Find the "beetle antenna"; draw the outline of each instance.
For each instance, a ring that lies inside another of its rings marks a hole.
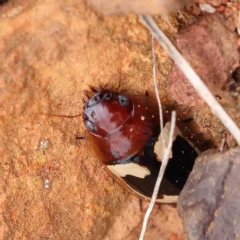
[[[62,115],[56,114],[52,114],[38,113],[40,115],[50,116],[55,117],[71,118],[75,118],[83,115],[83,113],[75,115],[70,116],[68,115]]]

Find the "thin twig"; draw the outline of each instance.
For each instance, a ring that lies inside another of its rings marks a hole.
[[[213,113],[219,118],[235,139],[240,146],[240,131],[238,127],[235,123],[225,111],[223,108],[214,97],[210,91],[205,84],[196,73],[187,61],[183,57],[180,53],[163,32],[159,28],[153,19],[148,15],[139,15],[140,18],[149,30],[155,37],[162,46],[173,60],[175,63],[184,74],[199,95],[210,107]]]
[[[224,147],[226,139],[225,137],[224,137],[221,142],[220,149],[221,152],[223,152]]]
[[[162,107],[161,100],[159,96],[157,85],[156,70],[156,61],[155,48],[154,37],[152,34],[152,51],[153,67],[153,75],[154,87],[157,100],[159,109],[160,124],[160,128],[161,132],[162,132],[164,126],[163,119],[163,112]],[[165,143],[165,141],[164,134],[162,134],[162,142],[164,147],[166,146]]]
[[[145,234],[148,221],[154,205],[156,201],[161,183],[167,166],[170,155],[171,150],[172,148],[173,138],[176,122],[176,113],[174,110],[172,113],[170,131],[169,136],[169,140],[167,148],[164,151],[163,159],[162,160],[162,164],[159,173],[154,189],[152,197],[148,208],[145,215],[141,232],[139,239],[139,240],[143,240]]]
[[[165,170],[162,163],[162,165],[161,169],[163,169],[163,173],[162,174],[160,169],[159,174],[157,180],[155,184],[154,190],[149,207],[145,215],[145,216],[140,237],[139,240],[143,239],[145,234],[148,221],[149,218],[156,200],[159,190],[160,186]],[[159,109],[160,127],[161,132],[163,132],[164,123],[163,122],[163,112],[162,107],[161,100],[159,96],[157,85],[156,70],[156,61],[155,48],[154,37],[152,34],[152,49],[153,69],[153,79],[155,92],[158,104]],[[164,154],[166,150],[165,138],[164,135],[165,134],[161,134],[162,142],[164,150]],[[167,159],[166,166],[167,166],[169,156]],[[173,131],[174,133],[174,128]]]

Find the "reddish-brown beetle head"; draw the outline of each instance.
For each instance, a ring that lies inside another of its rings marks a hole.
[[[97,135],[104,136],[111,133],[119,127],[123,125],[126,121],[133,113],[133,104],[131,100],[128,96],[119,93],[106,90],[101,90],[101,91],[93,95],[84,106],[83,116],[85,127],[86,125],[87,130],[91,132],[92,134]]]

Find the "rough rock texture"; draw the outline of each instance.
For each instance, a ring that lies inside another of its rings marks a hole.
[[[82,104],[83,90],[88,89],[88,85],[107,87],[114,90],[122,90],[129,94],[144,94],[146,89],[152,97],[154,93],[152,79],[151,50],[150,34],[139,22],[136,16],[106,18],[98,16],[89,9],[83,1],[75,0],[66,1],[56,0],[26,1],[11,1],[5,5],[0,5],[0,151],[1,155],[0,166],[0,239],[10,240],[15,239],[78,239],[103,239],[113,222],[113,217],[120,215],[122,207],[129,206],[126,192],[109,178],[89,152],[84,141],[75,140],[75,136],[81,136],[85,133],[81,117],[73,119],[46,116],[38,113],[49,113],[71,115],[82,113]],[[162,63],[159,69],[167,72],[172,64],[160,48],[157,55]],[[130,215],[130,222],[137,221],[136,226],[141,220],[142,215],[137,219]]]
[[[239,56],[237,42],[237,37],[236,33],[229,30],[219,13],[205,16],[199,20],[193,25],[185,29],[176,35],[176,45],[184,56],[209,87],[213,94],[223,100],[223,104],[228,101],[228,104],[232,104],[233,100],[230,94],[223,89],[231,73],[239,63]],[[188,86],[190,84],[176,66],[169,76],[169,81],[170,87],[175,98],[178,102],[190,106],[203,104],[203,100],[200,99],[194,89]],[[182,94],[179,94],[180,90]],[[177,89],[177,85],[179,85]]]
[[[166,14],[170,12],[176,11],[183,7],[186,4],[190,2],[194,2],[194,0],[150,0],[152,1],[146,0],[130,0],[126,1],[120,0],[88,0],[87,2],[97,11],[104,14],[116,14],[114,15],[123,14],[135,13],[138,14]]]
[[[219,6],[221,4],[226,4],[227,2],[227,0],[199,0],[199,2],[211,4],[213,6]]]
[[[193,170],[183,190],[180,195],[178,203],[178,210],[183,222],[184,231],[187,239],[210,239],[208,240],[220,239],[224,240],[231,239],[240,239],[240,208],[239,204],[240,194],[239,190],[240,182],[240,148],[235,148],[223,153],[216,151],[210,150],[206,152],[200,157],[197,160]]]
[[[238,113],[240,109],[239,98],[234,98],[226,87],[232,72],[239,63],[239,55],[237,43],[238,36],[234,31],[230,22],[224,20],[224,17],[218,13],[214,14],[206,15],[201,18],[194,24],[179,32],[176,36],[176,45],[180,51],[203,80],[225,109],[235,121],[238,124],[240,124],[240,117]],[[210,133],[212,134],[214,139],[221,139],[226,133],[225,128],[222,127],[209,109],[204,107],[205,103],[197,94],[193,88],[177,66],[174,66],[169,75],[168,82],[173,99],[180,105],[187,106],[192,110],[192,118],[203,128],[199,128],[200,132],[205,133],[205,137]],[[235,143],[230,139],[230,141],[227,140],[229,146],[234,146]]]
[[[155,206],[150,219],[145,237],[145,239],[154,240],[164,239],[175,240],[183,240],[181,220],[177,213],[175,206],[165,205],[156,205]],[[124,206],[122,213],[116,219],[113,225],[104,239],[105,240],[120,239],[135,240],[139,238],[142,225],[142,219],[145,213],[148,206],[148,202],[142,202],[142,209],[140,209],[139,199],[130,196],[129,200],[128,205]]]
[[[0,168],[0,239],[8,240],[17,239],[85,239],[103,239],[108,231],[111,240],[117,240],[119,235],[126,239],[136,238],[135,226],[138,234],[143,214],[138,212],[138,201],[132,202],[128,200],[126,192],[112,181],[101,168],[100,164],[90,155],[84,141],[75,140],[75,136],[83,136],[84,129],[81,117],[72,119],[52,117],[41,113],[72,115],[81,113],[83,92],[89,85],[105,87],[131,94],[143,95],[147,90],[150,97],[154,96],[152,77],[151,48],[151,36],[138,20],[137,16],[115,17],[98,16],[82,0],[64,0],[12,0],[0,6],[0,151],[1,155]],[[156,222],[149,228],[146,239],[159,239],[159,234],[164,239],[181,239],[181,225],[175,209],[168,206],[161,206],[161,210],[155,209]],[[160,93],[166,109],[177,109],[180,121],[188,117],[189,107],[173,100],[167,84],[167,77],[172,64],[160,46],[156,44],[157,66],[157,75]],[[201,112],[205,113],[205,105],[195,111],[194,120],[190,123],[186,122],[184,126],[190,126],[193,131],[188,133],[194,141],[196,133],[203,134],[203,140],[212,140],[212,135],[218,135],[220,130],[224,130],[221,124],[215,119],[205,128],[212,133],[207,136],[205,131],[197,130]],[[173,39],[173,30],[166,21],[159,17],[154,18],[168,35]],[[110,230],[114,217],[121,223],[121,219],[125,222],[118,228],[118,235],[115,230]],[[124,219],[125,211],[132,206],[136,211]]]

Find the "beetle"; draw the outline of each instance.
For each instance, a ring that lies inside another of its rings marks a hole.
[[[151,198],[161,164],[154,152],[154,146],[158,138],[160,131],[158,109],[156,103],[146,96],[130,96],[103,88],[99,91],[91,88],[94,93],[91,97],[87,94],[87,99],[84,103],[82,116],[86,128],[85,139],[89,148],[94,156],[101,162],[105,171],[120,185],[136,196],[144,200],[148,200]],[[178,127],[172,149],[172,156],[169,161],[157,198],[157,202],[164,203],[175,203],[193,167],[195,160],[198,155],[198,151],[194,148],[193,144],[183,137]],[[168,131],[169,125],[167,122],[163,130]]]

